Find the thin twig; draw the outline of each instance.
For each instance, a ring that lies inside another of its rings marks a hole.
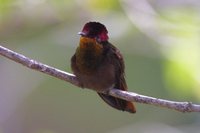
[[[108,93],[109,95],[120,98],[125,100],[130,101],[141,103],[148,104],[156,106],[163,107],[175,110],[181,112],[200,112],[200,105],[194,104],[193,104],[190,102],[180,102],[165,100],[151,97],[138,94],[131,92],[122,91],[118,89],[110,89],[110,91]],[[68,73],[58,69],[52,67],[34,60],[24,56],[20,54],[10,50],[0,45],[0,55],[1,55],[14,61],[34,70],[39,71],[52,76],[68,82],[76,86],[80,87],[80,84],[78,80],[75,75]]]

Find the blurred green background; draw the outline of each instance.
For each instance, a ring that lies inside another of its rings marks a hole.
[[[200,10],[199,11],[200,3],[198,0],[169,0],[165,1],[153,0],[83,0],[0,0],[0,44],[34,59],[68,72],[71,72],[70,65],[70,59],[75,51],[79,41],[79,37],[77,34],[82,28],[85,23],[89,21],[98,21],[106,25],[109,32],[110,41],[120,49],[124,56],[126,68],[126,78],[129,90],[141,94],[166,99],[180,101],[190,101],[196,103],[200,103]],[[0,57],[0,133],[122,133],[161,133],[199,133],[200,127],[200,115],[197,113],[180,113],[175,111],[152,106],[135,103],[137,108],[137,113],[133,115],[126,112],[121,112],[110,107],[103,102],[94,91],[78,88],[70,84],[49,76],[26,68],[18,64],[3,57]]]

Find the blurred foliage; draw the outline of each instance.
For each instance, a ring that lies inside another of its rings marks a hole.
[[[87,4],[89,8],[90,7],[92,12],[95,11],[100,12],[98,13],[109,12],[112,10],[113,11],[119,11],[120,7],[121,7],[118,1],[114,0],[86,0],[86,6]]]
[[[120,49],[124,56],[126,67],[126,79],[130,90],[138,93],[155,97],[180,101],[190,101],[199,103],[200,97],[200,53],[199,26],[200,20],[198,6],[198,0],[190,2],[186,1],[171,0],[165,1],[152,0],[148,2],[144,0],[139,1],[135,0],[74,0],[0,0],[0,43],[5,46],[29,57],[63,70],[71,72],[70,67],[70,59],[78,45],[79,37],[76,32],[80,31],[85,22],[92,21],[99,21],[105,24],[108,29],[110,38],[110,42],[114,44]],[[83,90],[64,82],[40,73],[30,70],[2,57],[0,60],[0,124],[0,131],[3,133],[52,133],[75,132],[95,132],[97,133],[108,132],[112,133],[117,132],[136,132],[141,133],[150,132],[159,133],[164,131],[174,133],[199,132],[200,119],[198,113],[185,114],[179,113],[174,111],[146,105],[137,104],[137,113],[134,115],[128,113],[115,110],[104,103],[95,92],[85,89]],[[143,20],[145,15],[151,16],[156,25],[155,27],[148,27],[152,21]],[[133,4],[124,4],[132,1],[135,5],[140,4],[135,8],[130,8]],[[131,14],[135,20],[141,20],[137,23],[129,18]],[[159,34],[153,37],[155,31],[160,31]],[[166,43],[160,38],[166,37]],[[145,9],[152,9],[150,13]],[[142,12],[144,16],[136,13]]]
[[[10,5],[11,7],[12,1],[13,0],[0,0],[0,14],[1,16],[4,15],[8,14],[9,10],[11,10]]]
[[[176,40],[175,44],[171,45],[167,53],[168,60],[166,62],[165,67],[166,83],[174,96],[177,95],[173,92],[175,91],[179,91],[181,95],[177,96],[180,98],[183,96],[185,97],[189,96],[191,97],[195,95],[199,100],[200,96],[199,93],[197,93],[200,88],[200,83],[199,79],[200,71],[199,66],[200,68],[200,54],[199,49],[200,51],[199,31],[199,27],[200,21],[198,12],[195,10],[190,9],[186,8],[173,8],[170,10],[165,10],[161,13],[164,19],[167,23],[169,27],[164,26],[164,32],[166,32],[175,38]],[[164,23],[161,23],[161,28],[163,24]]]

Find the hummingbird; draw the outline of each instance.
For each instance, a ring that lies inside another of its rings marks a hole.
[[[82,88],[88,88],[96,91],[101,98],[109,105],[114,108],[122,111],[126,111],[131,113],[135,113],[136,109],[133,103],[129,101],[123,100],[109,95],[101,92],[109,91],[110,88],[122,90],[127,92],[127,85],[125,79],[125,71],[124,73],[125,67],[123,57],[119,50],[107,40],[109,39],[108,32],[105,26],[98,22],[87,22],[84,26],[81,32],[77,32],[80,36],[80,41],[75,53],[71,59],[71,67],[73,72],[76,76],[80,82]]]

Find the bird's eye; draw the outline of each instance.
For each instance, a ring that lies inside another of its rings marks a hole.
[[[95,37],[95,38],[97,42],[101,42],[101,40],[99,36]]]

